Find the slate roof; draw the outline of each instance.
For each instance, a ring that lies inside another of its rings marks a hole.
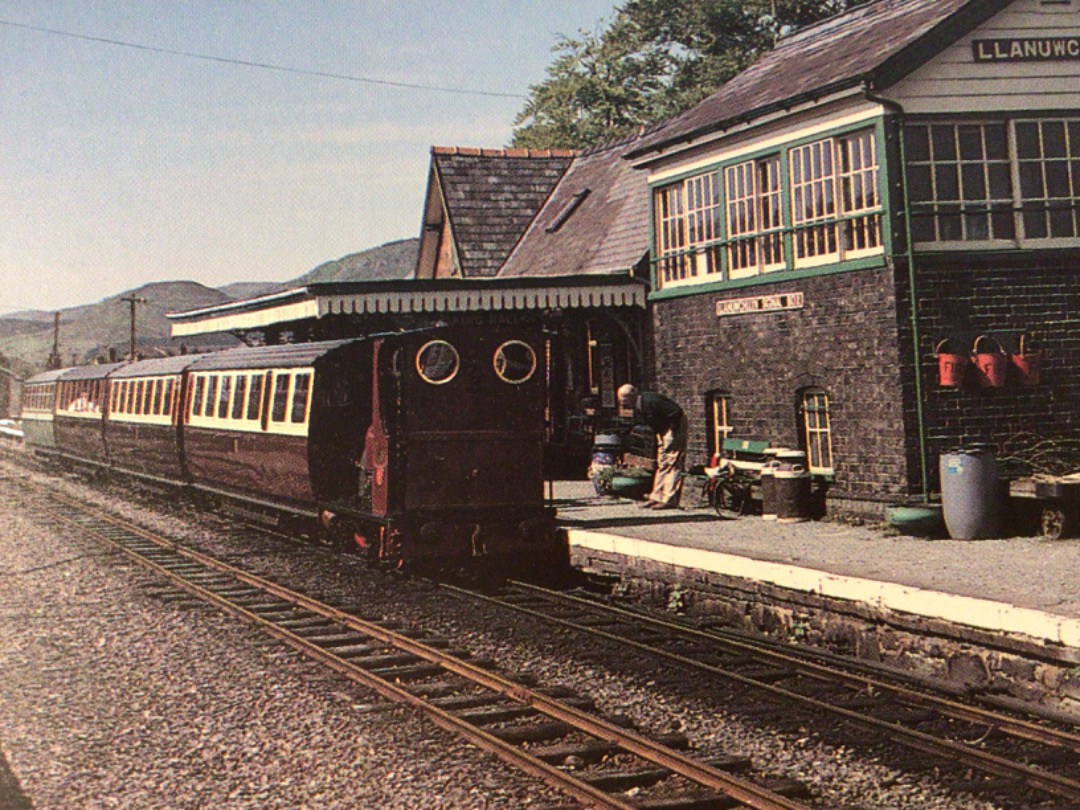
[[[629,156],[638,157],[658,149],[705,135],[766,113],[866,83],[873,90],[882,90],[1009,4],[1010,0],[877,0],[808,27],[780,41],[777,46],[707,99],[645,136]]]
[[[495,275],[529,224],[567,169],[575,152],[568,150],[534,150],[514,149],[500,150],[433,147],[432,164],[440,185],[450,226],[455,239],[462,275],[468,277]]]
[[[637,141],[628,140],[584,153],[575,158],[499,273],[500,277],[630,274],[649,252],[649,196],[644,172],[634,168],[622,157]]]

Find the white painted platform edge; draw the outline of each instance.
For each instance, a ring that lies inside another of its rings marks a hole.
[[[1080,620],[1001,602],[946,593],[886,582],[830,573],[809,568],[765,561],[703,549],[672,545],[587,530],[573,529],[568,532],[572,552],[575,547],[617,554],[771,584],[776,586],[838,599],[867,603],[879,608],[947,621],[978,629],[1023,635],[1068,647],[1080,647]]]

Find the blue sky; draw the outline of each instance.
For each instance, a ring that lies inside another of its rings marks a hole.
[[[324,261],[418,233],[431,145],[505,147],[529,86],[543,80],[558,35],[598,29],[611,20],[618,0],[328,0],[300,3],[283,0],[191,0],[184,3],[110,0],[0,0],[0,315],[20,309],[56,309],[88,303],[150,281],[191,279],[212,287],[243,280],[286,281]],[[511,95],[507,97],[403,88],[180,56],[164,50],[368,79]],[[64,36],[25,26],[145,46],[138,48]]]

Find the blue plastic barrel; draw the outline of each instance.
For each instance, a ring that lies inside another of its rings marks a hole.
[[[983,539],[998,536],[1002,517],[1000,485],[993,449],[987,445],[972,445],[941,454],[940,472],[944,521],[951,538],[963,540]]]

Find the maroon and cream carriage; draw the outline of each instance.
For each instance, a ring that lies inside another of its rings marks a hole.
[[[124,364],[99,364],[69,368],[59,376],[54,426],[56,448],[62,455],[80,462],[104,467],[108,466],[108,455],[105,437],[105,419],[109,394],[109,375]]]
[[[171,483],[180,483],[186,479],[182,459],[178,416],[184,370],[199,358],[194,355],[143,360],[120,367],[109,375],[109,395],[106,436],[110,465],[129,473]]]

